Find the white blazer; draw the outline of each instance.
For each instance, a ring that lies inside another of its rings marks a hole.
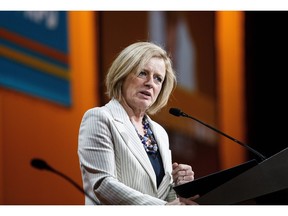
[[[100,204],[123,205],[162,205],[169,201],[175,200],[176,196],[173,186],[171,173],[172,171],[172,165],[171,152],[169,148],[169,142],[167,133],[162,126],[151,120],[148,116],[149,123],[156,139],[163,162],[165,174],[161,183],[157,189],[156,177],[154,170],[134,127],[122,105],[117,100],[113,99],[104,106],[92,108],[84,114],[80,127],[78,145],[78,153],[83,184],[84,191],[94,198],[96,202]],[[94,204],[86,195],[85,200],[85,204]]]

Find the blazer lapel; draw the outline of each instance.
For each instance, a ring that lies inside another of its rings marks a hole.
[[[126,112],[119,102],[117,100],[113,99],[105,106],[110,110],[115,122],[115,126],[116,126],[124,141],[133,154],[138,160],[139,162],[146,171],[150,177],[156,188],[156,176],[153,168],[141,142],[135,129],[128,116]]]

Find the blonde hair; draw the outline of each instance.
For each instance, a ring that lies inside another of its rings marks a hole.
[[[151,42],[136,42],[123,49],[113,62],[107,73],[106,80],[107,94],[109,98],[114,98],[120,101],[122,100],[122,94],[121,90],[123,82],[127,76],[131,73],[136,73],[153,57],[155,57],[163,59],[165,64],[166,69],[166,73],[165,78],[163,82],[161,90],[155,102],[148,108],[147,112],[150,114],[154,114],[166,105],[172,92],[176,86],[176,82],[177,84],[175,73],[172,67],[172,62],[170,58],[165,50],[159,46]]]

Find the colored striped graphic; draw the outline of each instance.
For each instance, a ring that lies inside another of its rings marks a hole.
[[[4,39],[20,46],[44,55],[45,56],[50,57],[60,62],[62,62],[66,64],[68,63],[68,59],[67,55],[56,50],[46,46],[34,41],[27,38],[22,37],[22,36],[9,31],[2,28],[0,28],[0,38]]]
[[[66,69],[61,68],[54,65],[41,60],[23,53],[16,51],[7,47],[3,46],[0,45],[0,55],[13,60],[15,61],[31,67],[39,70],[40,71],[48,73],[59,77],[68,80],[70,75]]]
[[[38,20],[30,19],[35,15],[37,17],[39,12],[29,12],[29,16],[27,19],[27,12],[0,12],[0,85],[15,90],[19,91],[60,104],[67,106],[71,106],[70,77],[68,49],[66,48],[68,44],[67,27],[67,21],[66,12],[44,12],[42,13],[51,13],[57,22],[54,29],[49,28],[43,24],[39,24]]]

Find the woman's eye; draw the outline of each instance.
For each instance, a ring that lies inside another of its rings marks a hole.
[[[146,76],[146,72],[145,71],[141,71],[138,76],[141,77]]]
[[[160,77],[156,77],[157,82],[162,83],[162,78]]]

